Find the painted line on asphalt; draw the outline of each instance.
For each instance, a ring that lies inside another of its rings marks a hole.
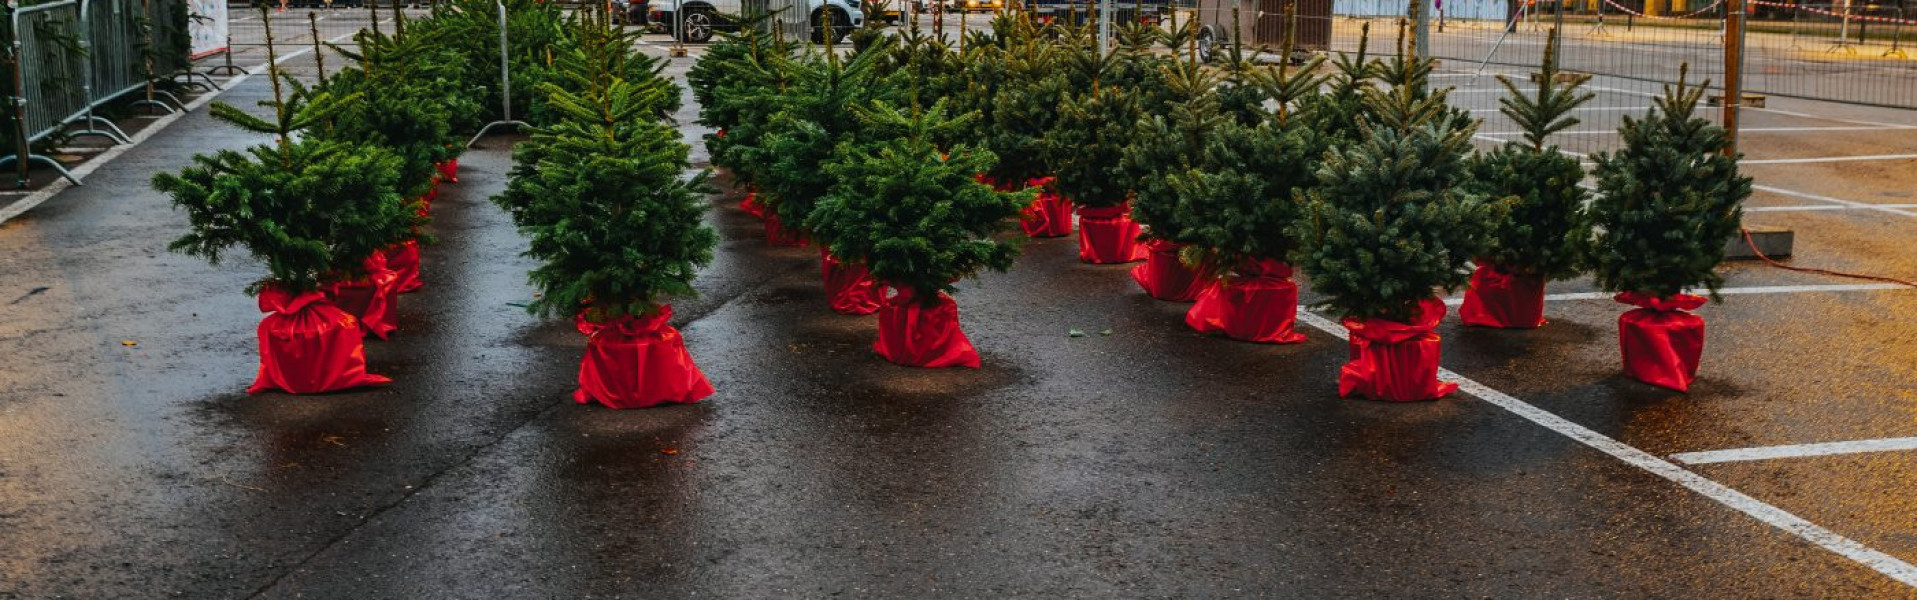
[[[1673,454],[1668,458],[1684,464],[1705,464],[1790,458],[1799,458],[1866,453],[1917,450],[1917,437],[1874,439],[1761,447],[1692,452]]]
[[[1905,585],[1917,586],[1917,566],[1870,547],[1637,448],[1621,442],[1446,369],[1440,369],[1439,377],[1459,384],[1460,392],[1477,398],[1613,457],[1625,463],[1673,482],[1759,521],[1784,531],[1887,576]],[[1348,333],[1341,325],[1300,307],[1297,320],[1341,339],[1348,339]]]
[[[1739,163],[1760,165],[1771,164],[1797,164],[1843,162],[1872,161],[1917,160],[1917,154],[1897,154],[1893,155],[1869,155],[1773,159],[1744,159]]]
[[[251,68],[241,74],[228,79],[218,88],[200,96],[185,105],[182,110],[162,116],[152,124],[131,137],[128,143],[114,146],[101,153],[94,159],[71,170],[73,177],[83,181],[86,177],[152,137],[193,111],[209,103],[222,94],[256,75],[266,72],[268,65],[262,64]],[[74,185],[65,178],[58,178],[45,187],[28,194],[12,204],[0,209],[0,225],[49,200]],[[300,50],[278,57],[274,64],[279,64],[311,52],[313,47],[309,46]],[[344,34],[326,41],[329,43],[337,43],[348,38],[354,34]]]
[[[1865,126],[1845,125],[1821,127],[1812,126],[1798,127],[1740,128],[1739,133],[1785,133],[1808,132],[1865,131],[1900,130],[1917,130],[1917,126],[1899,126],[1895,127],[1879,126]],[[1620,135],[1620,130],[1581,130],[1555,132],[1551,135]],[[1521,131],[1499,132],[1485,132],[1483,135],[1517,136],[1526,134]],[[1773,159],[1777,160],[1801,160],[1799,159]]]
[[[1744,212],[1774,212],[1844,210],[1904,209],[1917,209],[1917,204],[1880,204],[1863,207],[1831,204],[1827,205],[1803,205],[1756,207],[1744,207]]]
[[[1726,295],[1784,294],[1799,293],[1822,293],[1914,289],[1900,284],[1886,283],[1875,283],[1871,284],[1842,284],[1740,287],[1719,289],[1717,294]],[[1543,297],[1547,301],[1568,301],[1610,299],[1617,294],[1609,292],[1587,292],[1579,293],[1550,294]],[[1463,298],[1444,298],[1445,305],[1455,306],[1463,304]],[[1703,293],[1699,290],[1691,290],[1688,292]]]
[[[1875,210],[1908,217],[1917,217],[1917,212],[1889,207],[1885,205],[1877,205],[1796,191],[1770,186],[1753,184],[1752,189],[1761,191],[1804,199],[1818,201],[1853,208],[1868,210]]]

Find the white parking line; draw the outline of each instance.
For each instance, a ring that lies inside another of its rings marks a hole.
[[[1687,464],[1703,464],[1788,458],[1797,458],[1879,452],[1917,450],[1917,437],[1904,437],[1862,440],[1720,450],[1682,453],[1671,455],[1670,459]]]
[[[1475,397],[1638,468],[1673,482],[1759,521],[1777,528],[1878,572],[1906,585],[1917,586],[1917,566],[1863,544],[1632,446],[1625,444],[1446,369],[1440,369],[1440,378],[1459,383],[1461,393]],[[1342,339],[1348,339],[1348,333],[1342,326],[1302,308],[1297,312],[1299,321]]]
[[[1796,285],[1788,286],[1756,286],[1718,289],[1718,295],[1782,294],[1791,293],[1819,293],[1888,290],[1903,290],[1914,289],[1899,284],[1887,283],[1863,284]],[[1617,294],[1609,292],[1587,292],[1581,293],[1550,294],[1543,297],[1547,301],[1564,301],[1610,299]],[[1451,306],[1462,305],[1463,298],[1445,298],[1444,302]],[[1692,292],[1702,293],[1701,289]]]
[[[1917,129],[1917,126],[1857,126],[1847,125],[1820,127],[1813,126],[1799,127],[1770,127],[1740,128],[1739,133],[1784,133],[1807,132],[1864,131],[1905,130]],[[1620,130],[1609,129],[1605,130],[1582,130],[1553,132],[1553,135],[1620,135]],[[1484,135],[1505,136],[1525,135],[1522,131],[1508,132],[1485,132]],[[1807,159],[1780,159],[1784,160],[1800,160],[1811,161]],[[1820,160],[1824,162],[1843,159],[1839,159]],[[1750,163],[1755,161],[1747,160],[1742,162]],[[1867,156],[1862,160],[1870,160]]]
[[[1831,204],[1832,205],[1802,205],[1758,207],[1744,207],[1744,212],[1780,212],[1803,211],[1852,210],[1901,209],[1917,209],[1917,204],[1878,204],[1867,207],[1848,206]]]
[[[1899,154],[1895,155],[1870,155],[1848,156],[1773,159],[1744,159],[1739,163],[1749,165],[1821,163],[1840,162],[1870,161],[1917,160],[1917,154]]]
[[[1869,210],[1875,210],[1910,217],[1917,217],[1917,212],[1890,207],[1889,205],[1876,205],[1784,189],[1765,185],[1752,185],[1754,190],[1812,200],[1853,208]]]

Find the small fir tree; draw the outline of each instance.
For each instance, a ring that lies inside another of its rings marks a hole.
[[[1023,19],[1004,18],[994,31],[995,35],[1003,33],[997,44],[972,46],[987,49],[969,63],[967,91],[960,95],[956,105],[981,114],[968,137],[976,140],[980,149],[1009,160],[998,160],[985,174],[1003,185],[1022,186],[1028,181],[1054,175],[1048,163],[1043,160],[1046,133],[1057,126],[1060,115],[1059,107],[1071,90],[1070,81],[1058,67],[1059,47],[1046,39],[1059,30],[1053,27],[1040,28]]]
[[[1316,175],[1316,185],[1303,193],[1304,215],[1290,230],[1298,245],[1291,260],[1311,277],[1313,289],[1326,296],[1319,304],[1352,318],[1380,318],[1402,322],[1411,316],[1418,302],[1432,297],[1437,288],[1454,289],[1469,280],[1465,261],[1487,249],[1487,233],[1506,207],[1462,185],[1462,160],[1469,148],[1475,125],[1460,126],[1450,118],[1444,92],[1422,93],[1410,86],[1397,86],[1390,90],[1368,88],[1364,93],[1369,115],[1360,123],[1358,144],[1328,151]]]
[[[999,192],[973,178],[996,160],[990,153],[964,143],[945,149],[932,142],[964,129],[967,116],[948,118],[943,102],[922,111],[902,112],[882,103],[860,113],[870,126],[886,134],[855,144],[847,144],[825,170],[838,182],[810,216],[807,225],[829,242],[833,255],[865,264],[879,282],[918,290],[921,302],[936,303],[937,291],[953,291],[955,281],[984,269],[1004,270],[1010,266],[1018,248],[995,237],[1033,196],[1027,192]]]
[[[1465,161],[1470,181],[1491,197],[1512,197],[1510,213],[1498,223],[1491,238],[1491,246],[1485,257],[1496,265],[1522,274],[1561,279],[1576,275],[1581,268],[1588,229],[1583,213],[1588,194],[1580,185],[1585,174],[1578,160],[1545,143],[1551,134],[1576,126],[1580,121],[1570,113],[1596,95],[1578,90],[1589,76],[1574,77],[1567,83],[1560,83],[1556,59],[1558,32],[1553,28],[1547,42],[1536,90],[1527,96],[1507,76],[1497,76],[1510,95],[1500,100],[1501,112],[1515,122],[1524,133],[1523,142],[1513,141]]]
[[[1669,298],[1693,286],[1704,285],[1714,297],[1724,278],[1713,269],[1723,260],[1724,247],[1740,229],[1741,203],[1752,193],[1751,178],[1740,175],[1737,165],[1740,156],[1726,154],[1730,139],[1724,129],[1692,115],[1709,82],[1694,87],[1686,84],[1687,64],[1676,87],[1669,86],[1642,120],[1626,117],[1620,131],[1624,148],[1595,156],[1598,193],[1589,210],[1595,236],[1591,261],[1598,285],[1606,291],[1635,292],[1657,298]]]

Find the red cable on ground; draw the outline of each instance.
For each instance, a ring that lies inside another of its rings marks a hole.
[[[1802,267],[1796,267],[1783,264],[1767,256],[1758,249],[1748,229],[1740,228],[1741,234],[1749,247],[1755,255],[1771,266],[1792,271],[1821,274],[1841,277],[1890,283],[1917,288],[1917,282],[1908,281],[1889,277],[1849,273],[1822,269]]]

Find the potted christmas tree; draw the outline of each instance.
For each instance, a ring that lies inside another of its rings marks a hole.
[[[1217,168],[1175,175],[1171,181],[1185,199],[1180,205],[1180,218],[1210,264],[1218,265],[1221,277],[1203,291],[1187,314],[1186,323],[1195,330],[1247,341],[1269,343],[1298,343],[1305,338],[1293,330],[1299,292],[1286,259],[1296,244],[1288,232],[1300,219],[1302,208],[1294,199],[1295,190],[1311,184],[1311,171],[1324,151],[1317,136],[1294,121],[1274,119],[1250,127],[1229,121],[1214,129],[1208,149]]]
[[[780,66],[786,63],[772,58],[790,56],[790,47],[780,39],[765,34],[759,26],[765,17],[754,16],[736,33],[709,47],[687,74],[687,81],[700,107],[699,123],[715,129],[703,138],[714,165],[725,168],[731,176],[731,187],[745,192],[739,207],[756,219],[768,216],[755,188],[758,166],[743,158],[759,144],[770,118],[780,108],[771,98],[784,88],[787,74]]]
[[[989,38],[981,33],[980,42],[968,46],[965,75],[966,87],[952,99],[956,110],[979,113],[968,135],[981,149],[1000,157],[1033,157],[1042,155],[1045,133],[1057,124],[1059,104],[1070,90],[1069,82],[1058,69],[1057,58],[1061,52],[1051,38],[1060,32],[1054,28],[1041,28],[1028,20],[1008,15],[996,19]],[[1073,205],[1055,190],[1055,179],[1044,160],[997,160],[978,178],[1005,193],[1034,187],[1039,191],[1020,216],[1021,230],[1030,237],[1063,237],[1073,231]]]
[[[767,228],[786,227],[818,237],[822,234],[809,232],[808,216],[837,180],[824,166],[841,145],[859,143],[862,128],[853,106],[893,97],[898,90],[884,70],[893,41],[882,41],[844,62],[830,50],[822,55],[808,55],[791,62],[793,78],[778,102],[783,109],[771,119],[761,147],[745,156],[763,166],[760,178],[770,212]],[[878,309],[880,293],[864,264],[831,253],[830,238],[821,238],[821,270],[831,308],[843,314],[868,314]]]
[[[1339,391],[1342,397],[1358,396],[1385,401],[1433,400],[1456,390],[1456,384],[1438,381],[1440,339],[1433,331],[1446,309],[1435,290],[1456,288],[1467,280],[1466,260],[1485,251],[1487,233],[1505,207],[1462,185],[1462,163],[1475,127],[1458,123],[1446,105],[1443,92],[1428,92],[1424,80],[1429,62],[1407,58],[1421,64],[1405,66],[1403,85],[1366,92],[1367,117],[1361,121],[1359,143],[1327,152],[1316,175],[1317,184],[1304,192],[1304,216],[1290,229],[1299,246],[1292,254],[1294,263],[1310,275],[1314,290],[1326,295],[1320,306],[1340,312],[1349,334],[1351,360],[1341,369]]]
[[[1585,174],[1578,160],[1545,143],[1550,134],[1575,126],[1581,121],[1570,114],[1595,95],[1577,90],[1589,76],[1577,76],[1561,82],[1555,59],[1559,33],[1551,31],[1534,91],[1526,95],[1505,75],[1497,78],[1511,94],[1501,100],[1501,112],[1514,121],[1524,133],[1523,142],[1514,141],[1465,161],[1470,180],[1491,197],[1512,197],[1510,213],[1496,225],[1488,252],[1476,259],[1476,267],[1459,313],[1465,325],[1504,328],[1534,328],[1543,324],[1545,280],[1571,278],[1579,273],[1588,229],[1583,219],[1587,194],[1580,184]]]
[[[580,48],[562,55],[556,64],[570,88],[544,83],[547,105],[565,117],[527,141],[539,149],[515,155],[515,160],[538,160],[536,168],[516,170],[506,194],[494,200],[510,210],[531,243],[526,254],[544,262],[529,274],[540,293],[528,307],[536,315],[571,316],[588,341],[573,399],[580,403],[595,401],[615,409],[648,407],[667,402],[692,403],[715,391],[693,362],[678,331],[670,325],[672,297],[692,295],[696,269],[710,260],[718,235],[702,223],[706,174],[683,178],[690,154],[675,129],[661,122],[654,110],[657,85],[628,79],[616,66],[632,49],[630,38],[602,19],[593,19],[581,32]]]
[[[156,174],[152,186],[170,195],[173,204],[187,212],[191,231],[169,244],[170,249],[218,263],[228,250],[241,247],[268,267],[268,277],[247,287],[267,314],[258,327],[261,368],[248,393],[278,390],[302,395],[389,383],[390,379],[367,373],[360,320],[336,307],[321,290],[330,283],[363,277],[367,258],[421,221],[397,194],[401,159],[381,148],[316,139],[294,139],[293,132],[330,117],[339,105],[329,95],[299,93],[289,98],[283,87],[298,84],[272,68],[274,100],[262,103],[275,111],[270,122],[217,102],[211,112],[216,118],[250,130],[269,130],[277,136],[273,144],[194,157],[194,165],[177,173]],[[276,56],[269,38],[269,57]]]
[[[1221,110],[1217,87],[1220,81],[1210,71],[1192,63],[1181,63],[1171,72],[1172,87],[1188,92],[1185,98],[1174,104],[1168,115],[1150,115],[1141,120],[1133,145],[1126,149],[1124,160],[1136,183],[1132,206],[1132,218],[1143,227],[1142,239],[1147,255],[1145,263],[1131,269],[1131,276],[1147,294],[1159,300],[1191,302],[1211,283],[1213,267],[1209,260],[1190,266],[1183,261],[1184,250],[1198,239],[1187,223],[1179,220],[1191,177],[1221,168],[1214,150],[1225,150],[1211,143],[1214,130],[1227,125],[1232,117]]]
[[[974,178],[996,159],[992,154],[964,144],[941,149],[934,141],[962,128],[964,119],[947,119],[943,102],[906,115],[881,103],[865,115],[875,129],[893,131],[844,148],[826,170],[839,182],[809,216],[808,226],[830,242],[832,254],[868,265],[873,275],[892,291],[878,312],[879,334],[874,351],[892,363],[919,367],[979,366],[979,355],[959,327],[956,304],[948,294],[957,281],[986,268],[1001,270],[1010,267],[1016,247],[993,236],[1030,200],[1031,194],[1000,192]]]
[[[1714,295],[1723,278],[1713,270],[1722,261],[1725,244],[1740,231],[1741,204],[1752,192],[1751,179],[1738,174],[1737,156],[1728,154],[1729,140],[1725,130],[1692,113],[1709,83],[1693,86],[1685,84],[1686,66],[1676,87],[1668,87],[1643,119],[1626,118],[1621,129],[1623,149],[1595,156],[1598,194],[1588,210],[1595,234],[1591,263],[1599,288],[1617,293],[1616,301],[1640,307],[1620,316],[1619,335],[1626,374],[1636,380],[1684,392],[1694,379],[1704,344],[1704,319],[1687,311],[1703,306],[1706,298],[1684,292],[1702,285]]]

